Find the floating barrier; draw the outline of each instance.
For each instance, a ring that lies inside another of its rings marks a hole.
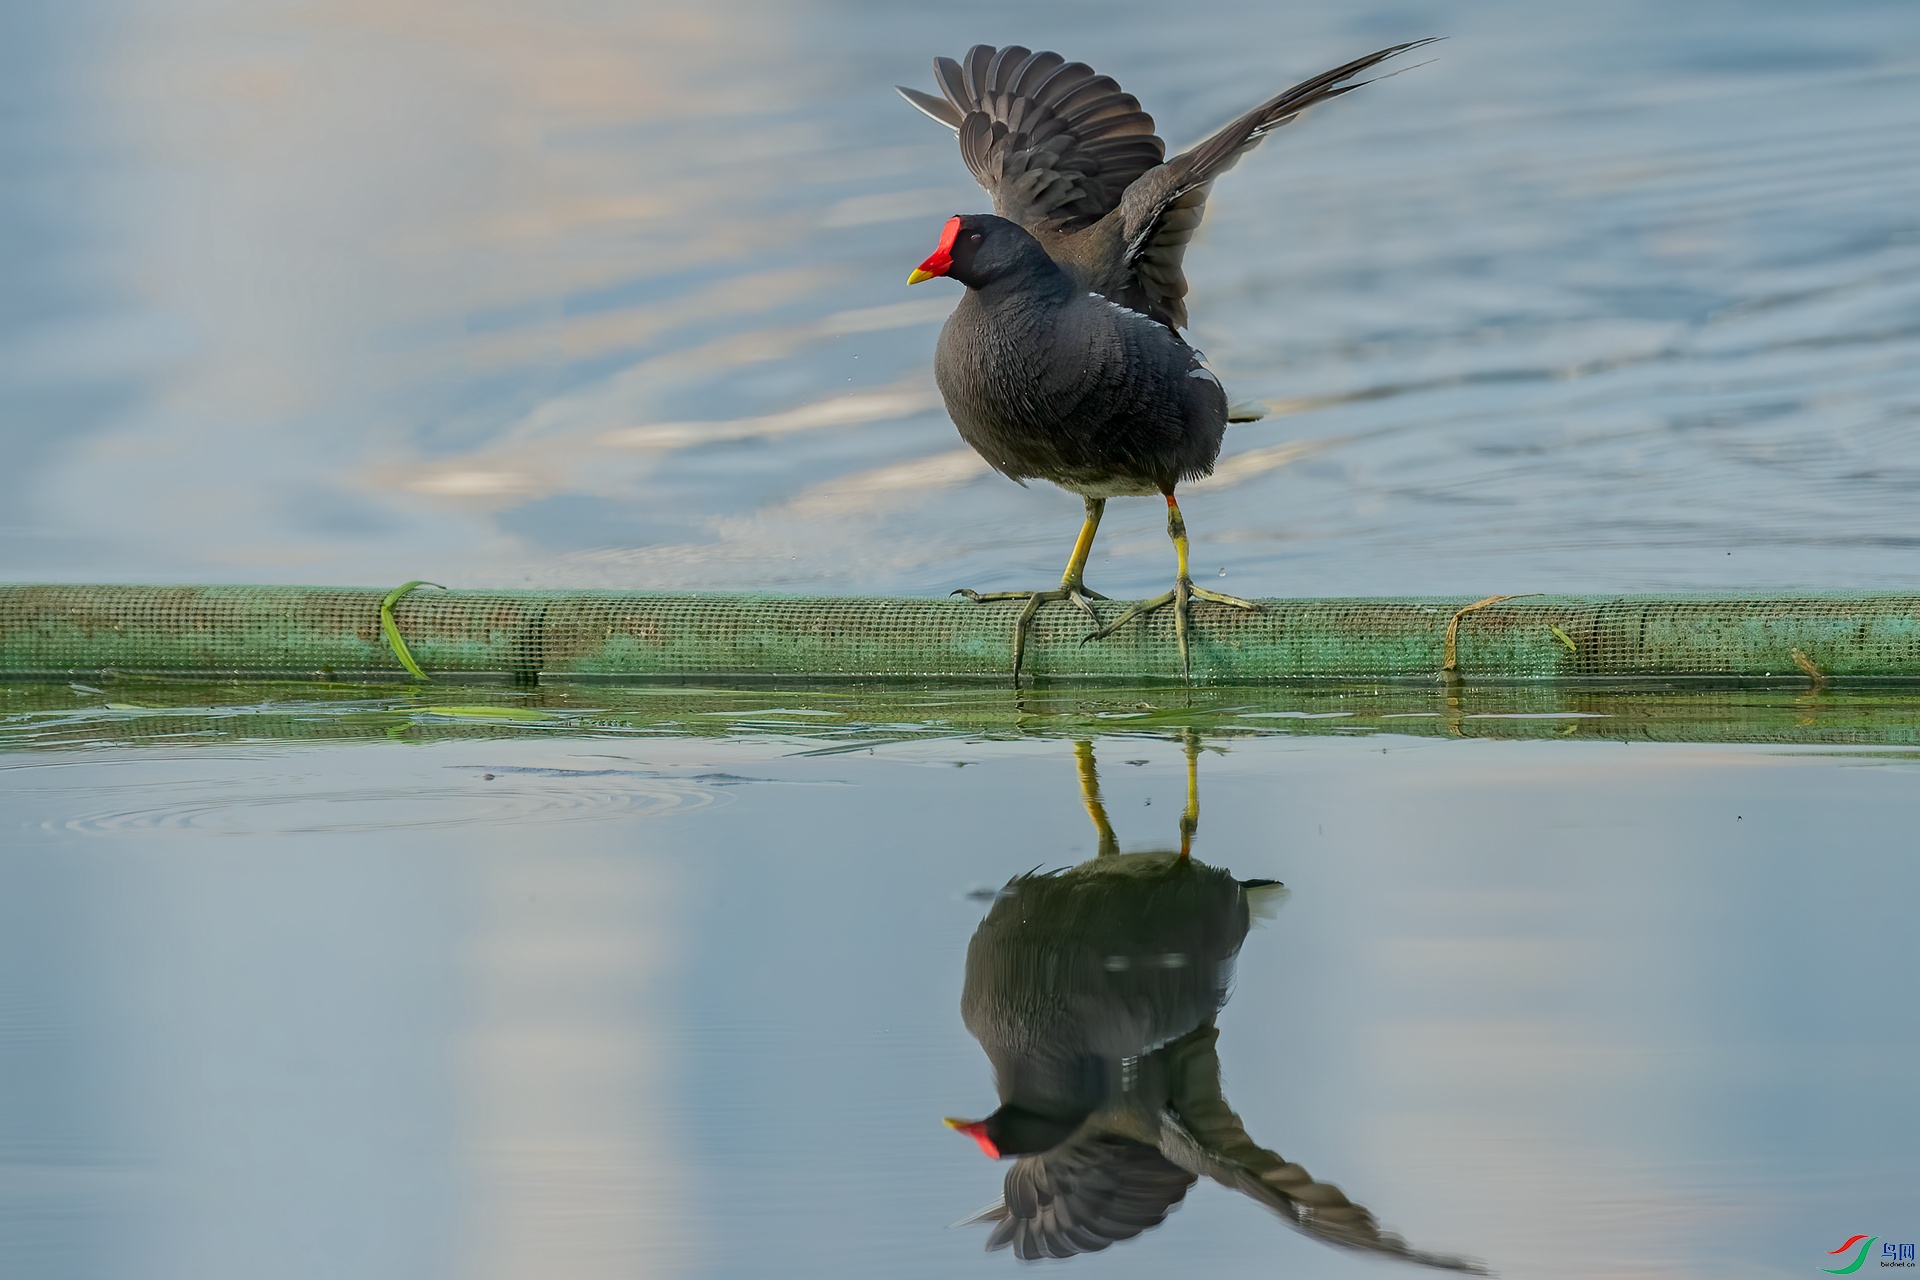
[[[397,589],[258,586],[0,585],[0,676],[76,678],[105,672],[175,677],[557,681],[604,679],[796,680],[1007,678],[1017,602],[980,605],[962,599],[838,598],[551,590],[449,590],[411,583]],[[1195,601],[1191,648],[1194,678],[1204,681],[1472,679],[1476,681],[1693,680],[1906,681],[1920,679],[1920,596],[1850,593],[1809,595],[1271,599],[1252,614]],[[1170,611],[1164,610],[1104,640],[1081,644],[1090,622],[1069,605],[1049,605],[1037,616],[1026,648],[1025,671],[1038,679],[1177,679],[1179,658]],[[1104,619],[1125,607],[1118,601],[1097,605]]]

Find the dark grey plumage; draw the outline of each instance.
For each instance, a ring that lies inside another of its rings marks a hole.
[[[1017,1159],[1005,1175],[1003,1200],[970,1220],[993,1223],[988,1249],[1011,1248],[1023,1259],[1059,1258],[1102,1249],[1159,1225],[1202,1175],[1253,1198],[1305,1233],[1331,1245],[1449,1270],[1484,1273],[1477,1262],[1414,1249],[1339,1191],[1253,1141],[1222,1095],[1215,1019],[1229,992],[1234,962],[1248,931],[1252,903],[1273,882],[1237,880],[1224,871],[1173,852],[1100,856],[1068,871],[1019,877],[1006,886],[974,935],[968,953],[961,1014],[992,1062],[1002,1108],[977,1126]]]
[[[1081,610],[1097,628],[1082,640],[1096,640],[1170,605],[1184,674],[1191,674],[1190,618],[1193,599],[1256,613],[1258,604],[1193,584],[1185,520],[1174,494],[1179,482],[1211,473],[1230,413],[1224,388],[1177,332],[1187,321],[1182,261],[1213,181],[1266,134],[1312,105],[1352,90],[1351,78],[1421,40],[1372,53],[1279,94],[1169,161],[1151,119],[1117,83],[1055,53],[975,45],[963,62],[935,60],[943,99],[901,87],[906,100],[956,131],[963,160],[992,198],[998,216],[970,215],[950,220],[940,245],[909,277],[909,283],[950,274],[969,289],[940,334],[936,379],[960,433],[993,467],[1017,481],[1043,478],[1083,497],[1086,517],[1057,589],[958,593],[980,602],[1023,601],[1012,637],[1012,671],[1018,682],[1029,627],[1042,604],[1062,600]],[[1109,497],[1164,495],[1177,564],[1174,588],[1103,622],[1084,581],[1085,565]]]
[[[995,212],[1029,229],[1083,287],[1177,329],[1187,323],[1183,254],[1201,220],[1211,183],[1265,136],[1312,106],[1361,87],[1352,78],[1397,54],[1431,42],[1420,39],[1377,51],[1295,85],[1247,112],[1194,147],[1168,160],[1151,116],[1112,79],[1051,52],[975,45],[961,62],[936,58],[936,77],[944,98],[897,86],[907,101],[957,133],[963,160],[993,199]]]
[[[988,1055],[1003,1106],[1070,1124],[1069,1136],[1043,1150],[1021,1153],[1006,1175],[1004,1201],[981,1217],[996,1223],[987,1248],[1012,1247],[1020,1258],[1061,1257],[1099,1250],[1158,1225],[1183,1198],[1198,1175],[1159,1151],[1160,1113],[1169,1088],[1166,1047],[1212,1022],[1227,995],[1235,957],[1248,929],[1249,913],[1242,885],[1224,871],[1169,854],[1101,857],[1065,872],[1021,876],[1008,884],[970,941],[961,1006],[964,1023]]]
[[[1172,330],[1080,287],[1028,232],[1006,219],[990,215],[961,216],[948,273],[969,288],[941,331],[934,370],[945,403],[961,434],[994,468],[1016,480],[1043,479],[1090,498],[1169,493],[1178,482],[1210,473],[1221,446],[1227,419],[1226,393],[1195,351]]]

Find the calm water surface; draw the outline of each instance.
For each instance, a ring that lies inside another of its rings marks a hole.
[[[0,558],[8,578],[699,587],[927,593],[1030,584],[1058,571],[1080,514],[1073,497],[992,477],[959,443],[932,392],[929,353],[957,286],[903,287],[949,213],[983,206],[946,132],[897,100],[892,83],[931,87],[930,59],[982,40],[1058,48],[1119,78],[1180,147],[1289,82],[1393,41],[1446,35],[1430,59],[1287,128],[1220,182],[1190,260],[1196,337],[1237,397],[1267,399],[1277,416],[1231,433],[1220,470],[1186,504],[1202,563],[1248,595],[1911,586],[1920,542],[1911,499],[1920,474],[1920,17],[1909,0],[1545,6],[1499,0],[1159,4],[718,0],[697,7],[569,1],[15,0],[0,17],[0,452]],[[1109,593],[1159,592],[1170,570],[1159,514],[1145,502],[1116,505],[1089,573]]]
[[[0,723],[0,1273],[52,1278],[803,1276],[1004,1276],[1021,1265],[960,1221],[996,1197],[1004,1171],[939,1121],[993,1110],[995,1081],[959,1012],[969,939],[1008,878],[1097,856],[1075,754],[1088,755],[1122,853],[1177,849],[1192,751],[1200,790],[1194,857],[1243,879],[1283,880],[1291,896],[1247,935],[1217,1041],[1225,1094],[1254,1141],[1339,1187],[1418,1248],[1470,1254],[1507,1276],[1787,1277],[1810,1274],[1850,1234],[1920,1235],[1920,1114],[1911,835],[1920,813],[1912,747],[1842,745],[1920,731],[1911,703],[1836,695],[1729,695],[1711,727],[1694,701],[1402,693],[1075,696],[632,693],[463,694],[458,706],[360,692],[17,688]],[[1302,1237],[1249,1198],[1203,1181],[1159,1229],[1067,1266],[1108,1275],[1387,1275],[1396,1267]],[[1773,744],[1689,745],[1647,739],[1731,725]]]

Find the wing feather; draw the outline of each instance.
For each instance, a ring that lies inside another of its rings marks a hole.
[[[1039,86],[1067,62],[1060,54],[1048,51],[1031,54],[1017,69],[1006,85],[1006,92],[1016,97],[1037,95]]]
[[[1187,324],[1184,254],[1204,214],[1212,182],[1269,133],[1315,105],[1360,87],[1354,78],[1390,57],[1432,42],[1421,39],[1382,49],[1288,88],[1169,161],[1151,116],[1112,78],[1051,51],[1032,52],[1021,46],[974,45],[961,60],[935,58],[933,71],[943,98],[903,88],[899,91],[914,106],[957,132],[962,158],[975,178],[991,195],[995,212],[1033,232],[1091,288],[1176,330]]]
[[[996,93],[1003,93],[1013,77],[1011,73],[1017,71],[1031,56],[1031,50],[1016,45],[1003,47],[993,52],[987,64],[982,82]]]
[[[1388,58],[1433,41],[1419,40],[1379,50],[1295,85],[1249,111],[1192,148],[1142,176],[1124,194],[1120,209],[1127,260],[1142,284],[1145,296],[1130,303],[1176,328],[1185,326],[1187,317],[1184,299],[1187,289],[1182,268],[1185,247],[1199,223],[1212,182],[1269,133],[1296,118],[1308,108],[1362,86],[1349,80]]]
[[[963,115],[979,109],[968,89],[964,72],[959,63],[949,58],[937,57],[934,62],[936,79],[938,86],[954,107]]]
[[[1084,1130],[1043,1154],[1019,1157],[1006,1174],[1003,1201],[974,1218],[996,1222],[985,1245],[989,1251],[1012,1247],[1020,1259],[1065,1258],[1106,1249],[1114,1242],[1129,1239],[1160,1224],[1197,1178],[1169,1161],[1150,1145],[1113,1134],[1088,1133]]]
[[[1032,230],[1044,226],[1066,229],[1089,225],[1117,208],[1128,185],[1163,161],[1166,151],[1149,114],[1112,79],[1050,51],[1032,52],[1023,47],[976,45],[960,61],[938,57],[933,65],[946,110],[930,95],[902,91],[910,103],[958,132],[962,156],[976,180],[991,194],[996,212]]]
[[[1318,1181],[1302,1167],[1255,1143],[1222,1095],[1217,1048],[1218,1029],[1210,1024],[1168,1047],[1173,1113],[1163,1119],[1164,1145],[1190,1153],[1193,1163],[1215,1180],[1262,1203],[1308,1235],[1332,1245],[1440,1269],[1485,1276],[1486,1267],[1472,1259],[1417,1250],[1401,1236],[1382,1229],[1369,1209],[1351,1202],[1338,1186]]]
[[[931,95],[903,86],[895,85],[896,90],[905,100],[931,118],[951,129],[958,129],[964,117],[946,98]]]
[[[992,62],[997,52],[992,46],[977,45],[968,50],[963,61],[963,70],[966,82],[972,91],[975,103],[980,104],[982,91],[987,85],[985,71]]]

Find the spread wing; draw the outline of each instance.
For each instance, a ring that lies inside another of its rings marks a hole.
[[[1208,1025],[1169,1047],[1170,1085],[1175,1114],[1163,1118],[1163,1146],[1227,1186],[1266,1205],[1304,1233],[1331,1245],[1441,1269],[1483,1275],[1488,1274],[1482,1264],[1467,1258],[1418,1250],[1397,1234],[1382,1230],[1371,1211],[1350,1201],[1338,1187],[1318,1181],[1303,1168],[1254,1143],[1222,1096],[1217,1048],[1218,1029]]]
[[[1112,79],[1052,52],[1034,53],[1023,47],[976,45],[960,63],[943,57],[934,62],[942,99],[899,86],[898,91],[914,106],[957,132],[962,157],[975,178],[991,195],[996,213],[1031,230],[1046,225],[1070,227],[1094,222],[1117,207],[1126,188],[1165,157],[1164,143],[1154,133],[1154,120]]]
[[[989,1251],[1011,1247],[1020,1259],[1063,1258],[1106,1249],[1112,1242],[1129,1239],[1160,1224],[1197,1178],[1164,1158],[1151,1146],[1113,1134],[1091,1134],[1084,1130],[1043,1154],[1019,1157],[1005,1176],[1003,1200],[968,1221],[990,1221],[996,1224],[987,1242]]]
[[[1347,82],[1391,56],[1433,42],[1422,39],[1378,51],[1293,86],[1233,121],[1204,141],[1145,174],[1125,191],[1121,205],[1126,260],[1139,289],[1138,298],[1120,300],[1176,328],[1185,327],[1187,283],[1181,266],[1186,247],[1200,223],[1212,182],[1269,134],[1315,104],[1344,94],[1368,82]]]

